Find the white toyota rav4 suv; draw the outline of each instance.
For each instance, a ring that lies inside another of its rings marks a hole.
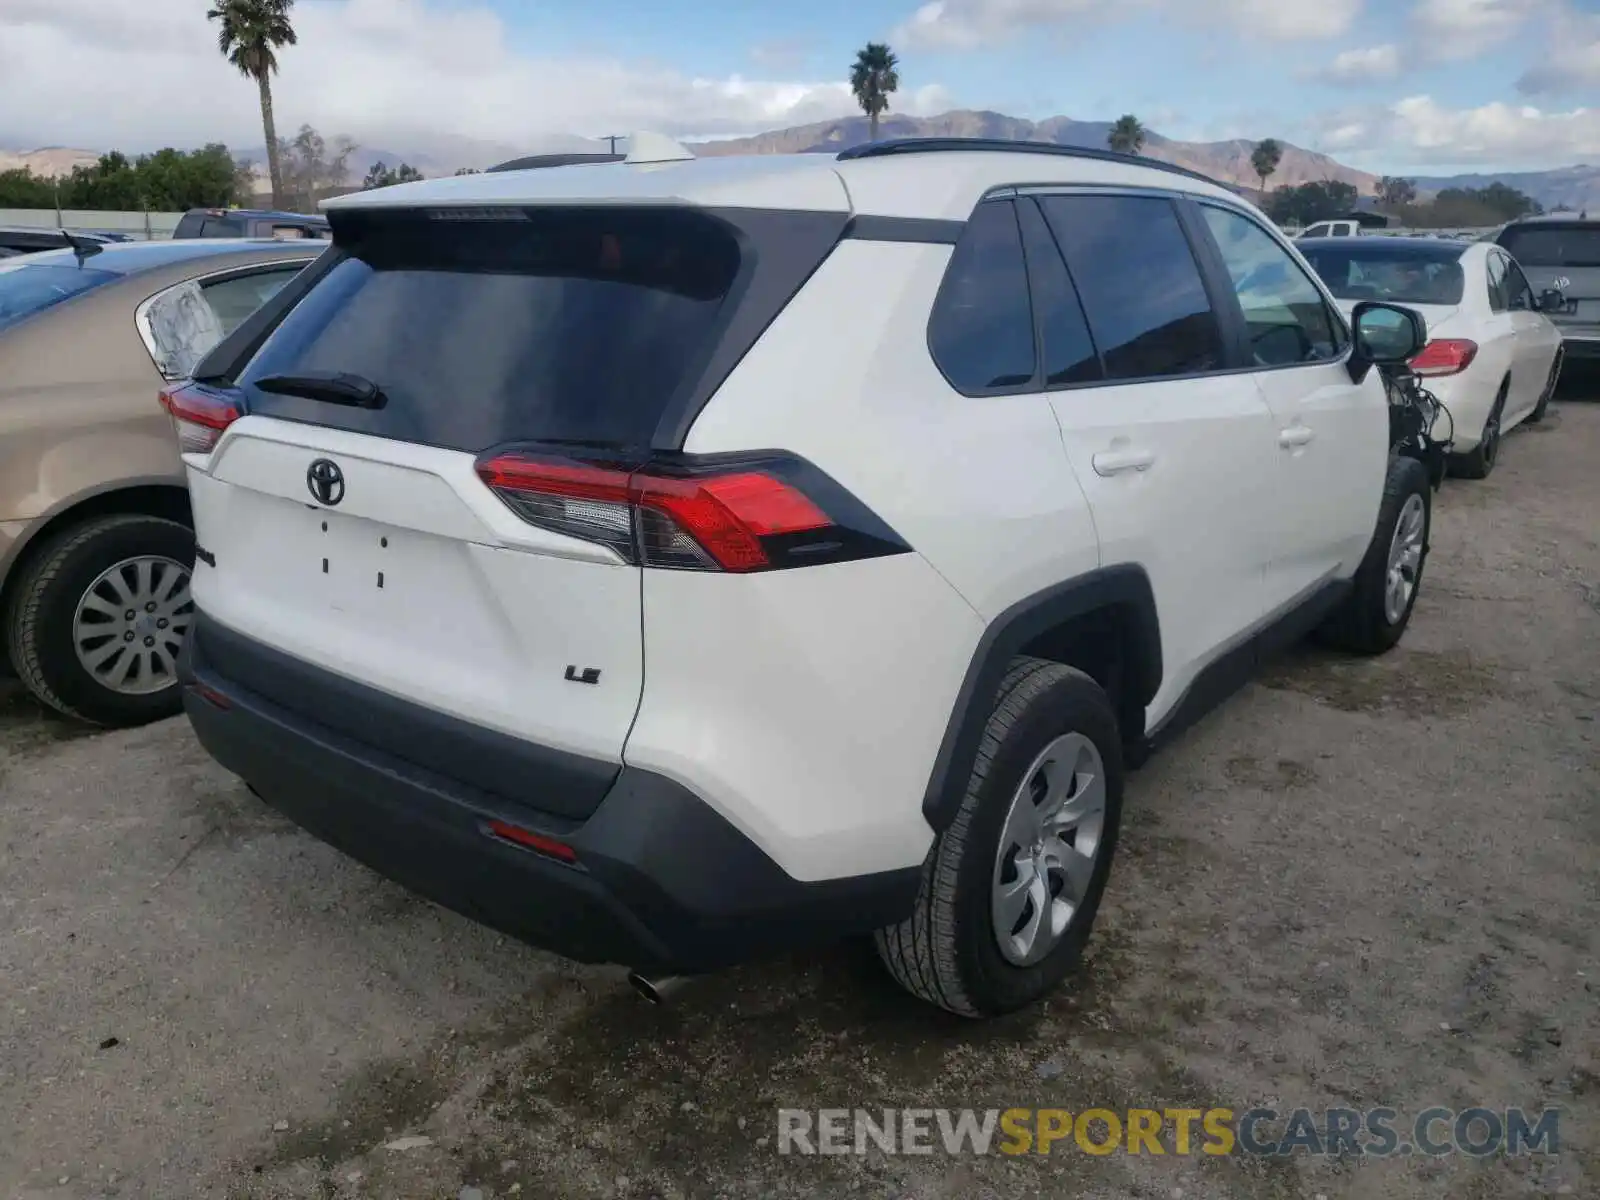
[[[189,716],[205,747],[269,803],[351,855],[443,904],[567,957],[634,967],[640,984],[864,932],[910,991],[958,1013],[987,1016],[1029,1004],[1055,986],[1077,961],[1108,879],[1128,764],[1230,692],[1263,654],[1318,627],[1359,653],[1387,650],[1407,624],[1426,555],[1431,490],[1422,464],[1392,453],[1385,388],[1373,364],[1402,364],[1426,339],[1414,313],[1380,303],[1358,306],[1349,323],[1294,249],[1255,209],[1200,175],[1106,152],[967,141],[903,141],[827,155],[635,160],[432,180],[332,200],[332,248],[164,397],[185,447],[196,527],[195,618],[182,667]]]

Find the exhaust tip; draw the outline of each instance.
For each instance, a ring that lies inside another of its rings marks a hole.
[[[627,978],[631,987],[646,1000],[655,1005],[664,1005],[673,993],[677,991],[685,981],[681,977],[667,976],[652,979],[634,971],[629,971]]]

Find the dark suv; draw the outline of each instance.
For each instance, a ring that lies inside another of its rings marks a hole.
[[[190,209],[181,219],[173,234],[176,239],[203,238],[329,238],[329,226],[325,218],[301,214],[264,210],[224,209]]]
[[[1518,261],[1537,296],[1553,289],[1562,292],[1565,303],[1543,305],[1542,312],[1554,322],[1563,335],[1566,355],[1571,359],[1600,360],[1600,219],[1579,215],[1559,214],[1519,219],[1503,227],[1495,241]]]

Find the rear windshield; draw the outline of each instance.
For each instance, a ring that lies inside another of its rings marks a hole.
[[[1464,293],[1464,273],[1459,258],[1465,247],[1457,247],[1442,254],[1401,247],[1368,245],[1369,239],[1353,239],[1350,245],[1301,248],[1303,254],[1337,298],[1354,301],[1367,300],[1451,306],[1461,304]]]
[[[1564,225],[1513,226],[1504,231],[1498,241],[1524,267],[1600,267],[1600,224]]]
[[[675,391],[691,382],[716,340],[720,316],[741,265],[740,245],[730,227],[710,216],[682,209],[511,209],[352,214],[336,222],[336,244],[344,256],[293,308],[238,377],[252,411],[474,452],[499,442],[522,439],[630,446],[646,446]],[[339,372],[363,376],[383,391],[387,402],[375,411],[264,391],[252,385],[265,376]]]
[[[6,328],[72,297],[120,278],[116,273],[74,266],[35,263],[8,266],[0,270],[0,329]]]

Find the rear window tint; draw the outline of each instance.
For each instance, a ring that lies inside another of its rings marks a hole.
[[[955,389],[969,396],[1031,384],[1035,375],[1035,337],[1027,271],[1015,209],[1011,201],[989,201],[978,205],[955,248],[930,317],[929,346],[935,361]]]
[[[118,274],[83,267],[48,264],[22,264],[10,265],[0,271],[0,331],[66,300],[120,278]]]
[[[1578,225],[1565,226],[1511,226],[1502,233],[1499,241],[1523,266],[1544,267],[1600,267],[1600,224]]]
[[[1360,239],[1348,245],[1302,248],[1303,254],[1336,297],[1343,300],[1375,300],[1395,303],[1452,306],[1461,304],[1465,293],[1465,275],[1459,259],[1466,245],[1447,247],[1441,251],[1421,250],[1403,245],[1377,244],[1383,239]]]
[[[244,235],[245,231],[244,223],[240,220],[224,218],[207,218],[204,223],[199,236],[203,238],[236,238]]]
[[[628,446],[646,446],[676,391],[692,382],[716,342],[721,314],[741,266],[740,246],[731,228],[711,216],[684,209],[515,209],[353,214],[340,222],[337,243],[345,256],[285,318],[238,378],[253,411],[474,452],[500,442],[523,439]],[[252,382],[267,375],[344,371],[370,378],[388,397],[381,410],[355,409],[254,390]]]

